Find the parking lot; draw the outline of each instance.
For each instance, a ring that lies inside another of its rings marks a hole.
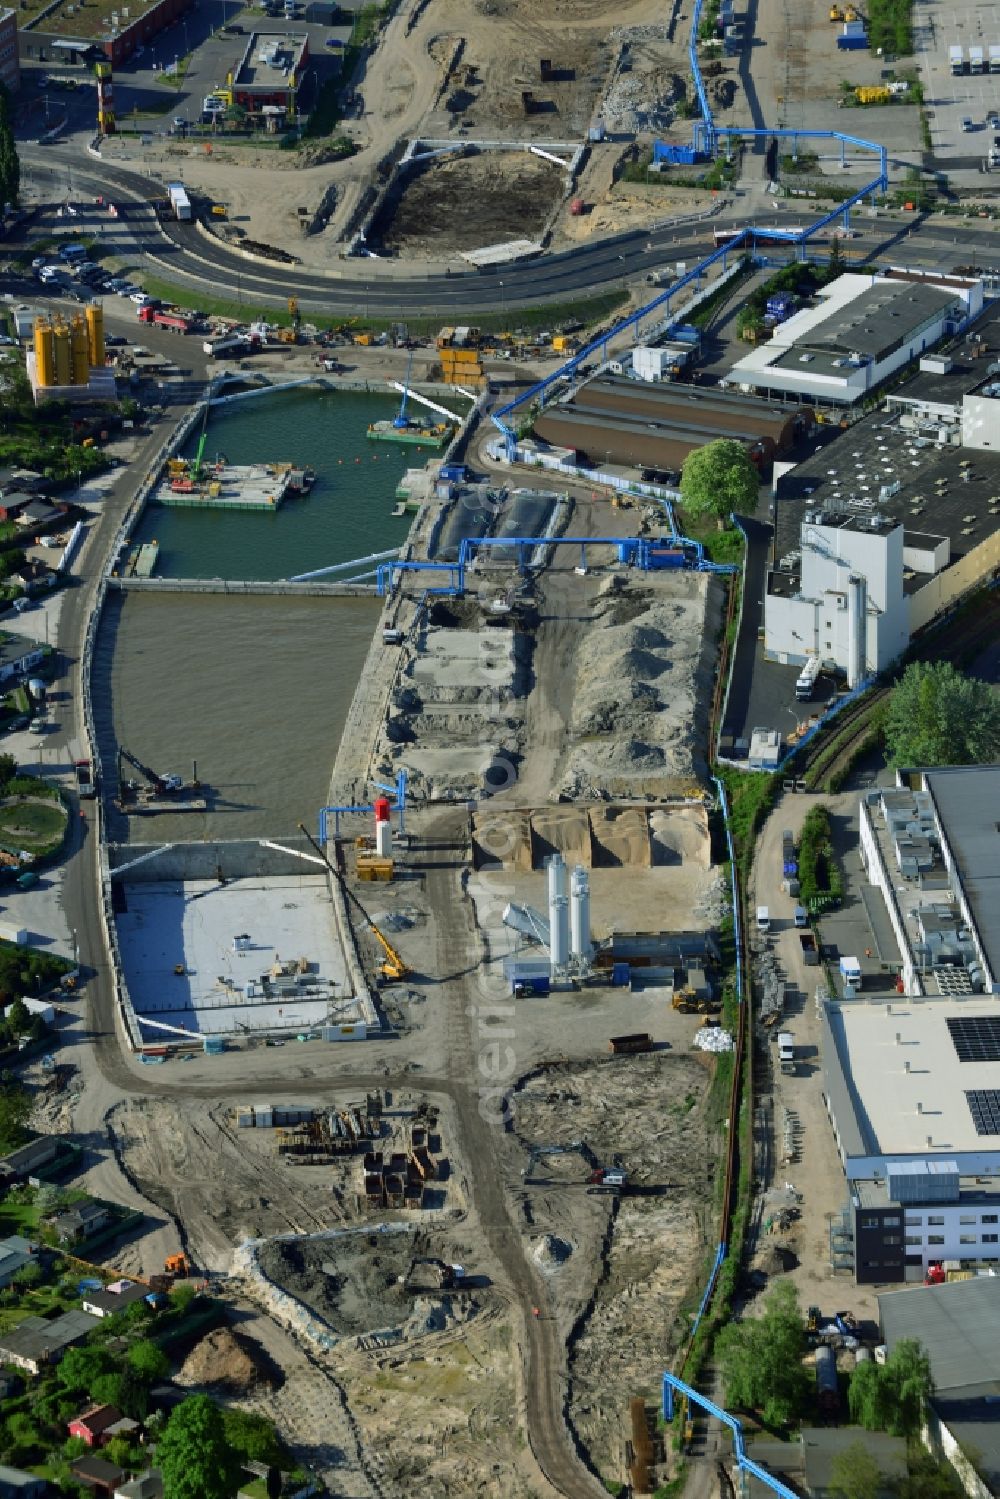
[[[935,165],[955,178],[956,186],[978,187],[981,167],[995,134],[985,123],[990,110],[1000,109],[1000,73],[953,76],[949,54],[952,46],[961,46],[967,61],[969,47],[981,47],[987,68],[990,46],[1000,45],[1000,14],[995,7],[958,0],[944,5],[935,0],[916,0],[913,13],[915,50],[925,94]],[[963,130],[962,121],[972,119],[973,131]]]

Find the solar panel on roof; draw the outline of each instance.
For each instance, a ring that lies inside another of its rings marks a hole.
[[[1000,1017],[979,1016],[975,1017],[951,1017],[946,1021],[959,1061],[966,1062],[1000,1061]]]
[[[965,1091],[976,1132],[979,1136],[1000,1135],[1000,1090],[995,1089]]]

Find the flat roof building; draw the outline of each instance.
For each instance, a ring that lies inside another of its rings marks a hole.
[[[242,55],[232,72],[230,86],[233,102],[246,110],[249,116],[274,115],[275,110],[291,120],[297,116],[297,91],[309,57],[308,34],[304,32],[255,32],[249,37]]]
[[[929,1412],[930,1435],[956,1469],[969,1493],[1000,1492],[1000,1278],[985,1276],[953,1283],[888,1292],[877,1297],[882,1337],[890,1351],[902,1340],[915,1339],[921,1343],[930,1361],[934,1389]],[[976,1452],[975,1472],[966,1453]]]
[[[724,386],[765,395],[833,405],[853,405],[980,311],[984,301],[981,281],[935,273],[893,271],[879,275],[847,273],[819,291],[815,305],[804,309],[776,326],[770,338],[734,364],[723,382]]]

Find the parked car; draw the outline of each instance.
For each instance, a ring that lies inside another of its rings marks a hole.
[[[130,299],[140,308],[156,304],[158,300],[142,292],[137,291],[132,293]]]
[[[974,131],[975,125],[972,117],[963,117],[961,121],[961,130],[966,133]]]

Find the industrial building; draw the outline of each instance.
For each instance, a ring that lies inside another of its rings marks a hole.
[[[888,378],[960,328],[983,309],[982,281],[936,273],[893,271],[877,275],[847,273],[819,291],[816,302],[776,326],[770,338],[734,364],[723,382],[726,387],[770,398],[828,405],[853,405],[868,396]]]
[[[930,1362],[934,1391],[927,1409],[927,1434],[933,1449],[939,1450],[951,1462],[970,1499],[986,1499],[1000,1491],[1000,1305],[1000,1279],[989,1275],[950,1283],[888,1292],[878,1296],[880,1334],[890,1353],[902,1340],[919,1340]]]
[[[275,130],[282,122],[295,119],[298,113],[297,92],[309,57],[308,34],[304,32],[254,32],[248,40],[241,57],[231,72],[225,89],[218,91],[246,110],[248,118],[257,125],[271,123]]]
[[[783,664],[802,665],[813,655],[846,675],[851,685],[890,665],[917,631],[1000,567],[1000,455],[981,446],[957,447],[959,422],[951,423],[955,438],[942,441],[936,425],[933,437],[916,429],[916,417],[898,408],[910,387],[906,384],[893,397],[894,410],[875,413],[776,479],[773,548],[764,604],[764,655]],[[938,394],[927,385],[931,372],[919,374],[923,401]]]
[[[36,403],[48,399],[115,400],[116,392],[114,373],[105,367],[105,348],[102,306],[93,302],[68,323],[58,314],[51,319],[40,317],[34,322],[32,347],[27,354],[27,371]]]
[[[534,423],[537,436],[554,445],[574,449],[579,460],[598,466],[606,462],[649,466],[678,472],[689,452],[723,436],[745,442],[754,461],[764,469],[775,457],[790,450],[812,427],[812,414],[806,407],[795,411],[771,407],[736,394],[688,385],[649,383],[608,375],[584,384],[567,399],[549,406]]]
[[[860,846],[870,885],[861,891],[863,901],[884,900],[899,952],[898,998],[870,1004],[850,986],[842,1002],[825,1005],[821,1018],[821,1050],[827,1106],[851,1198],[831,1244],[835,1267],[853,1267],[860,1283],[922,1278],[931,1263],[948,1260],[976,1265],[1000,1262],[1000,1010],[1000,855],[995,848],[996,826],[983,811],[1000,805],[1000,765],[900,772],[896,786],[868,792],[860,807]]]
[[[4,87],[12,95],[18,91],[20,84],[17,14],[15,10],[10,8],[2,8],[0,12],[0,86]]]

